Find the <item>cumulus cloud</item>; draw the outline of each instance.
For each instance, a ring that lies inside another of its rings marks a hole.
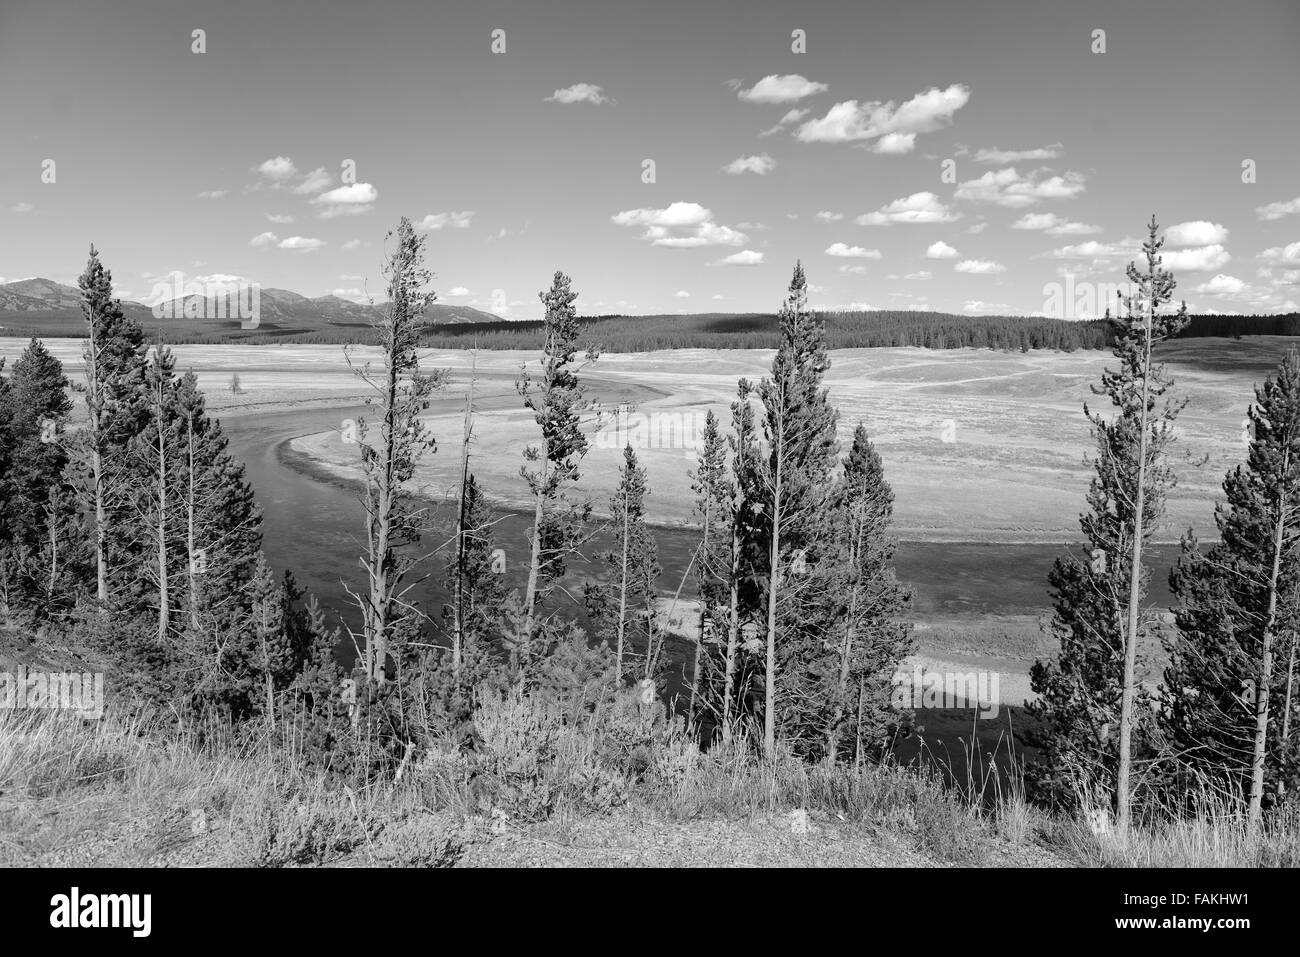
[[[257,171],[266,178],[275,182],[284,182],[297,175],[297,168],[290,158],[283,156],[277,156],[262,162],[257,168]]]
[[[802,142],[855,143],[877,140],[874,148],[877,152],[898,154],[910,152],[914,148],[916,135],[935,131],[949,124],[955,112],[969,101],[970,89],[964,85],[954,84],[943,90],[935,88],[919,93],[904,103],[850,100],[834,104],[823,117],[803,122],[794,135]]]
[[[1060,236],[1069,235],[1086,235],[1100,233],[1102,227],[1079,222],[1065,220],[1053,213],[1031,213],[1021,216],[1010,228],[1021,230],[1043,231],[1050,235]]]
[[[963,273],[983,275],[994,274],[1004,272],[1006,267],[1000,263],[988,260],[964,260],[954,265],[954,271]]]
[[[1197,293],[1212,295],[1235,295],[1241,293],[1246,287],[1246,283],[1235,277],[1220,273],[1216,275],[1209,281],[1194,288]]]
[[[468,288],[461,286],[455,286],[446,295],[449,297],[461,297],[470,295],[470,291]]]
[[[266,218],[271,222],[277,224],[289,224],[294,222],[294,217],[286,214],[266,214]]]
[[[350,251],[359,248],[361,245],[361,240],[357,239],[352,239],[342,244],[342,249]]]
[[[906,197],[899,198],[883,207],[878,211],[860,216],[855,221],[860,225],[875,225],[945,223],[954,221],[961,217],[943,203],[937,195],[931,192],[919,192]]]
[[[758,155],[738,158],[721,168],[724,172],[733,175],[739,175],[747,172],[759,175],[765,175],[776,168],[776,161],[769,155],[765,153]]]
[[[883,254],[877,249],[869,249],[859,246],[849,246],[842,242],[836,242],[828,247],[824,252],[828,255],[841,258],[862,258],[880,260]]]
[[[1295,214],[1300,214],[1300,197],[1289,201],[1270,203],[1256,208],[1255,212],[1259,219],[1268,221],[1280,219],[1285,216]]]
[[[1063,145],[1058,142],[1044,147],[1022,150],[1001,150],[996,147],[981,149],[975,153],[974,160],[978,162],[996,165],[1027,161],[1038,161],[1054,159],[1058,158],[1063,151]]]
[[[1073,199],[1085,191],[1085,176],[1070,170],[1064,176],[1056,175],[1048,176],[1046,170],[1034,170],[1027,176],[1021,176],[1013,166],[996,171],[990,171],[978,178],[959,184],[954,194],[955,199],[973,202],[991,203],[1009,208],[1021,208],[1033,205],[1045,199]]]
[[[370,183],[355,183],[342,186],[317,195],[311,200],[311,204],[323,207],[318,218],[327,219],[348,215],[358,215],[370,212],[378,195],[377,191]]]
[[[928,247],[925,254],[928,259],[947,259],[959,257],[958,251],[954,248],[942,241],[937,241]]]
[[[297,236],[292,236],[280,241],[277,245],[277,248],[303,252],[312,252],[322,247],[328,243],[320,239]]]
[[[764,259],[764,255],[761,251],[744,250],[725,257],[717,261],[716,265],[753,266],[763,263]]]
[[[1262,261],[1272,264],[1285,265],[1300,265],[1300,242],[1293,242],[1284,247],[1270,247],[1260,252],[1259,257]]]
[[[566,88],[558,89],[550,96],[545,98],[545,102],[552,102],[563,104],[589,103],[597,105],[615,102],[605,94],[602,87],[585,82],[574,84]]]
[[[747,102],[773,104],[792,102],[827,91],[829,87],[825,84],[808,80],[800,75],[774,75],[764,77],[748,90],[738,90],[738,97]]]
[[[749,238],[742,232],[714,222],[712,211],[696,203],[678,201],[662,209],[644,208],[621,211],[610,218],[613,223],[620,226],[643,227],[642,238],[657,246],[685,248],[712,245],[742,246]]]
[[[690,298],[690,293],[685,290],[679,290],[673,295],[677,298]]]
[[[1170,226],[1165,232],[1166,245],[1179,247],[1198,246],[1206,246],[1225,242],[1229,231],[1221,225],[1205,221],[1189,221]]]
[[[1207,271],[1221,269],[1232,257],[1219,243],[1201,247],[1182,249],[1162,252],[1163,268],[1174,271]]]
[[[319,192],[329,186],[332,180],[324,168],[320,167],[313,170],[306,174],[303,180],[292,188],[293,193],[305,195]]]
[[[416,231],[427,232],[439,230],[445,228],[454,228],[461,229],[470,227],[475,211],[452,211],[443,213],[428,214],[415,225]]]
[[[250,245],[259,248],[263,248],[275,245],[278,241],[278,237],[273,233],[268,231],[257,235],[250,240]]]
[[[820,222],[827,223],[831,223],[840,221],[844,218],[844,214],[823,210],[815,214],[813,218]]]
[[[196,194],[196,198],[212,200],[221,199],[227,195],[228,190],[205,190]]]

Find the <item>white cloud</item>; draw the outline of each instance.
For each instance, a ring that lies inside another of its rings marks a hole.
[[[723,300],[724,296],[721,294],[714,294],[711,298],[714,300]]]
[[[1063,151],[1063,145],[1058,142],[1045,147],[1022,150],[1001,150],[996,147],[981,149],[975,153],[974,158],[976,162],[992,164],[1002,164],[1029,161],[1037,161],[1055,159],[1059,157]]]
[[[1284,247],[1271,247],[1260,252],[1259,257],[1262,261],[1275,264],[1300,265],[1300,242],[1293,242]]]
[[[836,242],[828,247],[824,252],[828,255],[841,258],[862,258],[880,260],[883,254],[877,249],[869,249],[859,246],[849,246],[842,242]]]
[[[759,133],[760,138],[773,135],[779,132],[787,126],[801,120],[808,115],[810,111],[804,108],[795,108],[790,110],[772,127]]]
[[[355,250],[361,246],[361,240],[357,239],[352,239],[342,244],[342,249],[347,250]]]
[[[1213,295],[1235,295],[1241,293],[1246,287],[1246,283],[1237,278],[1220,273],[1216,275],[1209,281],[1194,288],[1197,293]]]
[[[312,204],[324,207],[319,215],[323,220],[345,215],[357,215],[370,212],[378,195],[377,191],[370,183],[356,183],[342,186],[315,196],[311,201]]]
[[[278,237],[273,233],[268,231],[257,235],[250,240],[250,245],[255,247],[262,248],[272,246],[278,242]]]
[[[969,234],[979,234],[988,228],[988,222],[979,222],[971,225],[966,231]]]
[[[1181,249],[1162,253],[1163,268],[1174,271],[1207,271],[1220,269],[1232,258],[1222,245],[1215,244],[1197,248]]]
[[[964,85],[954,84],[943,90],[935,88],[919,93],[904,103],[850,100],[834,104],[823,118],[804,121],[795,134],[800,141],[838,143],[866,141],[889,137],[876,145],[877,152],[908,153],[913,147],[915,134],[932,132],[950,124],[954,113],[969,101],[971,90]]]
[[[933,259],[949,259],[959,257],[958,251],[954,248],[942,241],[936,241],[927,248],[926,253],[926,258]]]
[[[1140,241],[1127,239],[1118,244],[1107,243],[1091,240],[1054,249],[1046,255],[1052,258],[1065,259],[1092,259],[1112,257],[1133,257],[1140,248]]]
[[[763,263],[764,259],[764,254],[758,251],[744,250],[725,257],[715,264],[720,265],[753,266]]]
[[[1168,245],[1182,247],[1220,244],[1226,241],[1229,231],[1221,225],[1205,221],[1190,221],[1170,226],[1164,233]]]
[[[748,90],[738,90],[738,97],[742,100],[753,103],[784,103],[791,102],[826,91],[830,88],[825,84],[808,80],[800,75],[774,75],[764,77]]]
[[[557,90],[550,96],[545,98],[545,102],[553,102],[563,104],[590,103],[596,105],[614,102],[604,94],[602,87],[584,82],[574,84],[569,87]]]
[[[690,298],[690,293],[685,290],[679,290],[673,295],[677,298]]]
[[[815,214],[813,218],[819,222],[830,223],[841,221],[845,216],[842,214],[823,210]]]
[[[1000,170],[988,172],[976,179],[960,183],[953,196],[957,199],[974,202],[987,202],[1010,208],[1021,208],[1033,205],[1044,199],[1072,199],[1085,191],[1085,176],[1069,170],[1064,176],[1045,176],[1046,170],[1035,170],[1023,178],[1014,167]]]
[[[867,271],[866,267],[861,265],[853,265],[845,264],[838,267],[839,272],[846,275],[865,275]]]
[[[737,175],[749,172],[758,175],[765,175],[776,168],[776,161],[769,155],[765,153],[758,155],[738,158],[721,168],[724,172],[733,175]]]
[[[331,290],[330,294],[339,298],[356,301],[364,301],[367,297],[363,290],[353,287],[351,288],[336,288]]]
[[[297,175],[297,168],[290,158],[282,156],[277,156],[262,162],[257,168],[257,171],[266,178],[276,182],[283,182]]]
[[[954,266],[955,271],[963,273],[983,275],[994,274],[1004,272],[1006,267],[998,262],[986,260],[963,260]]]
[[[909,153],[915,148],[916,133],[890,132],[879,138],[872,147],[873,152],[883,155],[901,155]]]
[[[1256,208],[1255,212],[1259,219],[1269,221],[1279,219],[1287,215],[1300,214],[1300,196],[1290,201],[1270,203]]]
[[[222,198],[227,195],[227,190],[205,190],[196,194],[196,198],[214,200]]]
[[[906,274],[903,278],[909,280],[927,280],[932,278],[932,273],[927,270],[922,270]]]
[[[321,168],[317,168],[306,174],[302,182],[295,185],[291,190],[295,193],[303,195],[319,192],[331,184],[332,179],[323,167]]]
[[[277,248],[296,251],[307,252],[314,251],[326,245],[325,241],[319,239],[297,236],[292,236],[281,241],[277,244]]]
[[[945,223],[955,221],[959,216],[942,203],[936,194],[929,192],[919,192],[907,197],[900,198],[883,207],[879,211],[857,217],[856,222],[860,225],[889,225],[897,223],[924,224],[929,223]]]
[[[428,214],[415,225],[416,231],[427,232],[439,230],[445,228],[454,228],[461,229],[470,227],[475,211],[452,211],[447,213]]]
[[[657,246],[684,248],[711,245],[741,246],[749,240],[743,232],[713,222],[712,211],[696,203],[678,201],[662,209],[644,208],[621,211],[610,218],[615,225],[645,227],[641,237]]]
[[[470,295],[470,291],[468,288],[461,286],[455,286],[446,295],[449,297],[462,297]]]
[[[267,221],[277,224],[289,224],[295,221],[293,216],[284,214],[266,214]]]
[[[1053,213],[1027,213],[1011,225],[1011,229],[1043,231],[1050,235],[1062,236],[1067,235],[1088,235],[1102,232],[1102,227],[1078,222],[1065,220]]]

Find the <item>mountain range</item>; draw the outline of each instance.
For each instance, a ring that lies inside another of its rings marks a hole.
[[[259,290],[259,334],[298,334],[327,330],[331,328],[368,326],[383,313],[385,303],[363,304],[330,295],[312,298],[285,289],[267,288]],[[74,335],[69,324],[84,322],[80,308],[81,296],[78,289],[40,277],[0,284],[0,336],[20,330],[25,334]],[[152,307],[134,301],[122,300],[123,310],[150,330],[165,332],[169,325],[190,334],[208,332],[218,335],[238,331],[241,325],[233,294],[225,301],[193,295]],[[435,302],[426,310],[425,319],[431,326],[502,321],[498,316],[466,306]]]

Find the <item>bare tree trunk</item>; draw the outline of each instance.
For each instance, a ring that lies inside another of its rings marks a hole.
[[[1277,612],[1277,600],[1286,523],[1286,487],[1277,490],[1278,500],[1278,512],[1275,525],[1272,561],[1268,586],[1267,616],[1262,636],[1262,651],[1256,701],[1256,725],[1253,746],[1251,784],[1248,807],[1248,831],[1253,834],[1257,832],[1261,821],[1265,763],[1273,665],[1273,643]],[[1282,474],[1286,477],[1289,461],[1289,453],[1283,453]]]
[[[47,521],[50,549],[50,571],[47,584],[47,600],[52,600],[57,582],[59,553],[58,546],[57,505],[53,488],[51,488],[48,498],[47,507]]]
[[[701,591],[700,600],[700,613],[699,628],[695,644],[689,704],[689,711],[693,716],[698,693],[702,647],[705,636],[705,625],[708,620],[708,605],[705,596]],[[712,506],[711,499],[706,499],[701,550],[701,581],[709,575],[708,561]]]
[[[730,583],[729,581],[729,622],[725,664],[724,688],[722,718],[722,734],[725,743],[730,743],[732,735],[732,704],[735,692],[735,669],[740,630],[738,593],[740,554],[740,537],[738,524],[733,524]]]
[[[764,753],[769,760],[775,757],[775,690],[777,607],[780,572],[779,563],[782,508],[784,449],[785,442],[784,423],[780,422],[776,431],[776,463],[773,490],[771,541],[770,545],[767,612],[765,706],[764,727]]]
[[[158,388],[155,411],[156,415],[158,462],[158,479],[157,550],[159,607],[158,624],[158,639],[160,643],[166,642],[169,625],[170,599],[167,560],[167,506],[166,434],[163,407],[162,385],[160,381]]]
[[[857,579],[865,522],[860,505],[854,519],[849,554],[849,572],[852,582],[849,591],[845,630],[841,648],[838,688],[839,692],[834,714],[827,730],[827,762],[833,765],[837,755],[840,727],[844,714],[843,704],[847,691],[853,646],[856,635],[856,619],[861,582]]]
[[[1284,748],[1289,741],[1291,712],[1293,697],[1293,685],[1297,638],[1296,632],[1292,631],[1291,636],[1285,696],[1285,702],[1281,735],[1281,743]]]
[[[545,518],[545,508],[546,496],[544,489],[549,461],[547,457],[549,444],[543,436],[541,456],[542,468],[534,511],[534,526],[531,547],[529,574],[526,587],[525,602],[526,619],[521,648],[517,649],[521,670],[526,670],[529,660],[533,633],[535,628],[536,606],[539,591],[543,525]]]
[[[1148,387],[1150,372],[1154,287],[1146,289],[1144,359],[1139,417],[1140,443],[1128,609],[1128,626],[1126,635],[1120,723],[1119,759],[1116,791],[1118,827],[1121,834],[1127,836],[1131,819],[1131,794],[1130,790],[1132,729],[1136,690],[1135,678],[1141,580],[1141,559],[1143,542],[1148,439]]]
[[[462,667],[465,621],[464,596],[464,584],[466,500],[469,472],[469,449],[472,432],[473,400],[476,374],[476,357],[475,353],[466,401],[463,432],[457,531],[456,572],[454,580],[453,613],[454,619],[452,661],[453,676],[458,677]]]
[[[196,568],[197,546],[195,527],[196,497],[193,422],[193,418],[191,414],[187,418],[187,439],[188,499],[186,503],[187,537],[187,571],[189,608],[191,629],[197,635],[200,627],[199,618],[198,569]]]
[[[103,389],[98,370],[98,348],[95,326],[95,318],[92,314],[90,321],[88,355],[89,361],[87,370],[90,414],[88,426],[91,448],[91,461],[95,522],[96,595],[102,613],[108,600],[107,569],[107,524],[105,503],[106,491],[106,482],[102,452],[103,426],[102,418],[104,401]]]
[[[625,486],[623,497],[623,518],[620,590],[617,629],[615,682],[621,687],[623,675],[623,661],[625,637],[629,555],[629,530],[630,522],[627,490]],[[647,645],[647,657],[649,652]]]

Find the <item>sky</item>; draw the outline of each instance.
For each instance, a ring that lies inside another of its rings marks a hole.
[[[1166,262],[1193,312],[1292,312],[1300,300],[1300,8],[1298,0],[850,2],[532,0],[313,2],[249,2],[0,0],[0,282],[36,276],[73,282],[94,242],[124,298],[153,301],[159,282],[249,282],[315,295],[382,298],[385,237],[405,215],[424,233],[439,300],[531,320],[555,269],[571,275],[583,314],[775,311],[797,260],[803,261],[816,307],[932,310],[973,313],[1071,314],[1121,280],[1153,213],[1167,233]]]

